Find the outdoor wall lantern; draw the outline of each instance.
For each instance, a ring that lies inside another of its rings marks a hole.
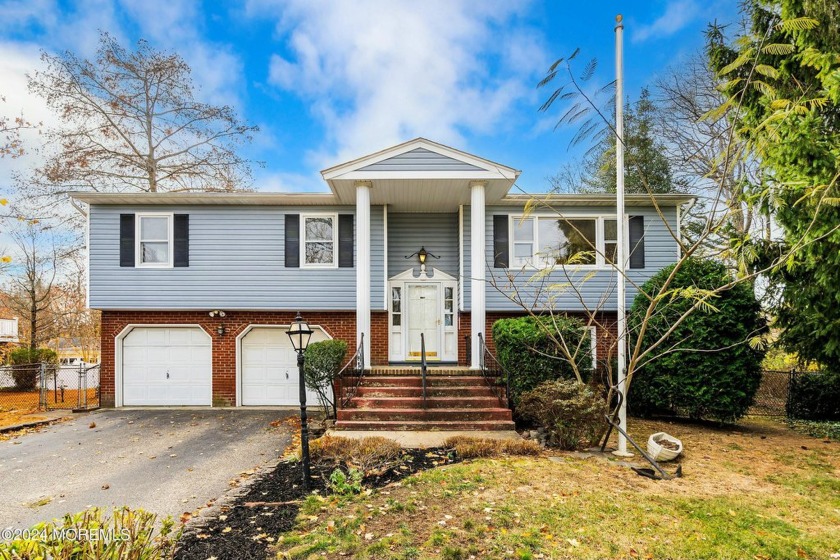
[[[224,336],[222,335],[226,334],[226,329],[224,325],[219,325],[216,330],[219,336]]]
[[[404,257],[405,259],[409,259],[415,256],[417,256],[421,266],[421,273],[425,274],[425,264],[428,257],[432,257],[436,259],[440,259],[441,257],[427,251],[423,245],[420,250],[410,255]]]
[[[308,490],[310,485],[310,469],[309,440],[306,407],[306,394],[304,372],[305,352],[313,332],[307,323],[298,311],[294,321],[287,332],[297,356],[297,363],[299,371],[299,392],[300,408],[302,461],[303,479],[303,487]]]

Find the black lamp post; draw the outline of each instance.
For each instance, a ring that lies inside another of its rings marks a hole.
[[[305,489],[309,489],[310,479],[310,470],[309,441],[306,407],[306,393],[304,372],[305,352],[313,332],[307,323],[298,312],[287,333],[297,354],[297,362],[299,370],[299,387],[302,455],[303,485]]]

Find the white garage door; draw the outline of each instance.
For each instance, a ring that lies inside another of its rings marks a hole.
[[[241,340],[241,373],[242,405],[299,405],[299,377],[296,356],[285,328],[263,327],[254,327]],[[315,342],[330,339],[323,331],[316,327],[310,341]],[[307,405],[317,405],[317,394],[307,390]]]
[[[123,374],[122,378],[123,394],[123,404],[127,406],[149,405],[179,406],[212,404],[212,363],[211,338],[199,327],[136,327],[123,340]]]

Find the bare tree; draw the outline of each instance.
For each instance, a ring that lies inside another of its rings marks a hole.
[[[25,130],[35,128],[35,125],[27,120],[22,115],[14,118],[10,118],[6,116],[0,115],[0,158],[7,157],[15,158],[23,155],[25,151],[23,143],[20,137],[20,133]],[[5,97],[0,96],[0,102],[5,102]]]
[[[734,135],[732,111],[716,112],[726,99],[717,89],[720,80],[709,67],[704,55],[698,54],[677,66],[671,68],[656,81],[655,94],[658,116],[656,128],[676,177],[698,195],[698,202],[693,215],[709,213],[721,213],[726,215],[725,225],[721,230],[722,235],[706,240],[719,249],[733,238],[743,241],[750,235],[770,239],[770,222],[756,211],[756,202],[748,200],[751,191],[755,192],[763,180],[758,160],[749,150],[745,142]],[[691,237],[698,234],[690,227],[687,232]],[[693,222],[695,227],[702,225],[701,219]]]
[[[250,140],[257,128],[241,122],[231,107],[210,105],[195,100],[190,68],[178,54],[155,51],[145,40],[138,41],[135,50],[127,50],[107,33],[102,33],[96,58],[92,61],[81,59],[71,52],[56,55],[41,53],[46,69],[28,77],[30,92],[43,98],[61,119],[61,126],[47,131],[47,162],[29,179],[20,182],[37,195],[55,195],[74,190],[122,192],[232,191],[246,188],[250,181],[250,163],[236,153],[239,145]]]
[[[15,313],[24,319],[22,333],[29,347],[34,350],[54,337],[58,327],[54,305],[55,288],[60,272],[61,263],[74,249],[63,249],[50,226],[43,226],[35,220],[27,222],[18,229],[13,230],[10,234],[17,248],[14,264],[10,269],[9,287],[7,291],[8,307]]]
[[[78,351],[85,362],[95,362],[99,356],[100,344],[101,312],[87,308],[86,265],[80,253],[74,253],[65,260],[62,277],[54,288],[52,311],[56,320],[56,346],[60,346],[60,339],[64,339]]]

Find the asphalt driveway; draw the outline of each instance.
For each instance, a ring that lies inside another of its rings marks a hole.
[[[254,410],[139,409],[135,410],[106,410],[82,415],[39,432],[0,442],[0,528],[23,528],[92,506],[98,506],[106,509],[126,505],[177,518],[184,512],[192,511],[227,492],[230,482],[243,472],[276,460],[290,440],[290,430],[282,424],[273,428],[270,422],[294,415],[292,410]]]

